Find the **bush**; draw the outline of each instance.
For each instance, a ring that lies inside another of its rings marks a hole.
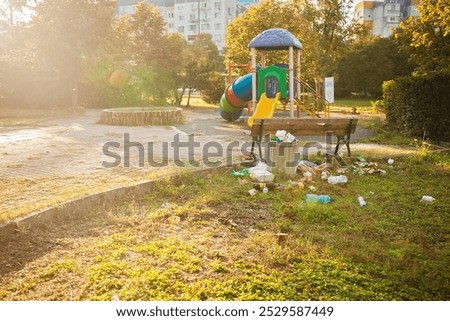
[[[225,88],[224,83],[224,77],[219,73],[212,73],[207,83],[204,88],[200,88],[201,92],[201,98],[206,102],[212,104],[218,104],[221,97],[224,92]]]
[[[389,125],[394,129],[407,136],[418,137],[424,136],[429,139],[450,141],[450,75],[444,75],[423,76],[412,76],[404,77],[383,83],[383,91],[386,113],[386,117]]]

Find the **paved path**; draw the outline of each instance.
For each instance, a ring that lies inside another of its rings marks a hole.
[[[201,160],[205,156],[203,148],[209,146],[209,153],[219,152],[209,161],[224,161],[224,157],[238,157],[242,146],[246,141],[248,149],[250,140],[245,118],[233,123],[225,122],[218,114],[216,110],[185,110],[186,123],[178,126],[143,126],[129,127],[98,124],[100,110],[89,110],[82,116],[43,120],[31,126],[0,127],[0,221],[14,217],[46,206],[50,206],[69,198],[78,197],[84,194],[126,185],[160,175],[164,175],[176,168],[174,161],[174,148],[170,145],[178,138],[180,142],[188,142],[188,134],[195,134],[194,142],[199,145],[192,149],[180,148],[179,158],[189,167],[188,160],[200,160],[200,166],[206,166]],[[142,144],[145,158],[140,158],[138,147],[130,147],[129,153],[125,153],[124,141],[127,134],[130,142]],[[167,158],[162,147],[168,144],[168,166],[156,167],[148,163],[147,156],[159,164]],[[370,135],[369,131],[358,128],[352,141],[357,141]],[[119,166],[108,168],[104,165],[113,162],[120,157]],[[124,159],[129,154],[129,166],[125,168]],[[105,144],[109,145],[109,156],[104,153]],[[139,166],[139,161],[144,162],[144,167]],[[149,154],[151,144],[154,152]]]

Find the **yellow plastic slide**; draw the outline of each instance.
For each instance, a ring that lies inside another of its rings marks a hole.
[[[276,107],[281,95],[280,91],[276,94],[275,98],[267,98],[265,91],[261,96],[254,113],[248,120],[248,125],[251,127],[255,118],[272,118]]]

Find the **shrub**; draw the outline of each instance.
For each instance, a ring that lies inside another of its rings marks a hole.
[[[204,88],[200,88],[201,92],[201,98],[206,102],[212,104],[218,104],[221,97],[224,92],[225,88],[224,83],[224,77],[219,73],[212,73],[207,84]]]
[[[450,140],[450,75],[442,75],[420,76],[411,76],[399,78],[391,81],[385,82],[383,86],[384,103],[386,111],[386,117],[389,125],[394,129],[407,136],[430,138],[436,140]]]

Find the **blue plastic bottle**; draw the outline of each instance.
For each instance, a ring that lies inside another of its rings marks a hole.
[[[332,202],[332,198],[328,195],[307,194],[306,194],[305,199],[306,202],[311,203],[322,203],[322,204],[326,203],[330,203]]]

